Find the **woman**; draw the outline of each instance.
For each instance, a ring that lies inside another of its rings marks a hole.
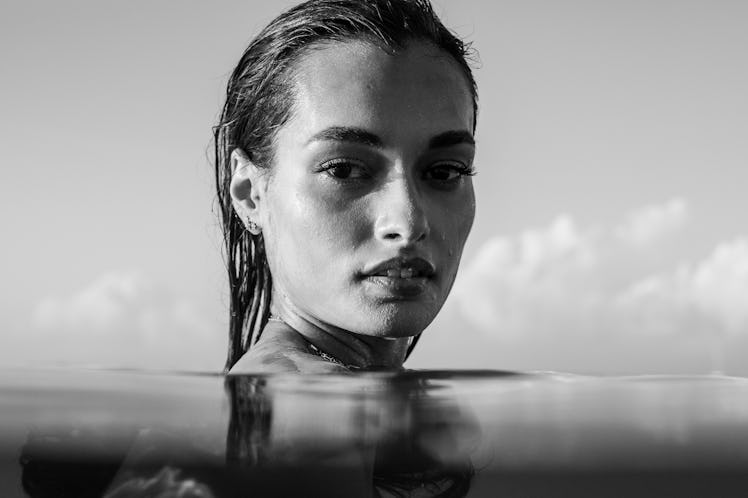
[[[231,302],[230,339],[226,369],[233,373],[306,372],[339,372],[357,368],[400,368],[422,332],[436,316],[451,289],[476,208],[472,183],[477,96],[473,76],[466,60],[469,48],[443,26],[426,0],[310,0],[290,10],[271,22],[248,47],[229,80],[226,102],[215,135],[216,177],[228,262]]]

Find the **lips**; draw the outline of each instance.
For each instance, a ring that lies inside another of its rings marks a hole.
[[[434,266],[425,259],[416,257],[397,257],[379,263],[364,271],[365,277],[385,277],[397,279],[429,278],[433,276],[435,272]]]

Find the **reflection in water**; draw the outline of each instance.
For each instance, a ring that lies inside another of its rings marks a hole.
[[[188,447],[174,434],[163,434],[147,429],[120,432],[116,430],[111,434],[61,427],[45,434],[31,433],[22,451],[20,461],[22,468],[22,487],[29,497],[123,498],[134,497],[215,498],[209,486],[202,483],[211,481],[214,471],[201,450],[192,447],[188,453],[183,451]]]
[[[164,497],[207,498],[230,496],[378,496],[459,497],[467,495],[474,472],[469,453],[478,444],[478,426],[443,389],[434,390],[426,378],[420,375],[372,373],[351,378],[227,377],[224,383],[229,411],[224,455],[199,438],[199,427],[127,425],[126,419],[93,431],[71,424],[37,429],[29,434],[21,456],[23,489],[30,497]]]
[[[270,397],[266,395],[264,388],[267,383],[266,379],[254,377],[229,377],[226,382],[226,386],[230,402],[230,411],[226,447],[226,461],[228,466],[257,466],[262,464],[263,460],[264,449],[268,444],[270,434],[272,410]]]
[[[100,372],[21,372],[0,376],[0,494],[1,498],[44,497],[182,497],[193,498],[313,496],[339,497],[446,496],[539,496],[609,497],[713,496],[746,498],[748,488],[748,379],[710,376],[591,377],[553,374],[503,375],[499,372],[369,372],[346,376],[301,376],[242,377],[128,374]]]
[[[112,491],[106,494],[105,498],[152,497],[166,498],[214,498],[213,494],[207,486],[192,479],[183,479],[179,477],[180,471],[169,467],[163,467],[155,476],[150,478],[138,477],[132,478],[124,482]]]
[[[41,430],[30,433],[20,456],[20,463],[22,467],[22,485],[25,492],[32,497],[54,497],[58,496],[99,497],[104,493],[116,475],[118,466],[111,463],[111,447],[124,447],[129,438],[115,437],[108,438],[102,434],[75,428],[70,427]]]
[[[343,393],[305,386],[275,389],[265,379],[253,377],[229,377],[225,383],[231,403],[231,414],[227,440],[227,463],[233,469],[268,471],[261,474],[286,474],[294,478],[280,489],[278,480],[255,479],[255,485],[265,493],[276,490],[278,497],[316,489],[319,496],[398,496],[461,497],[467,494],[474,471],[469,457],[469,449],[477,440],[477,426],[462,415],[456,404],[443,394],[437,400],[426,395],[426,381],[416,376],[401,375],[395,376],[382,375],[363,379],[357,389]]]

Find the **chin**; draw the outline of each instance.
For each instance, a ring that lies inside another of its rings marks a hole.
[[[359,322],[354,330],[359,330],[362,335],[386,338],[407,338],[415,336],[423,332],[434,319],[439,311],[435,309],[415,309],[405,306],[388,306],[386,310],[357,317]]]

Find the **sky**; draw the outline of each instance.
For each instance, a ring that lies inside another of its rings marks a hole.
[[[477,368],[561,371],[602,374],[748,374],[748,197],[743,193],[748,182],[748,58],[748,4],[737,0],[436,0],[434,4],[445,24],[474,45],[478,53],[474,66],[480,96],[475,183],[478,211],[452,294],[407,364],[411,368]],[[0,161],[0,224],[4,232],[0,257],[0,365],[96,365],[164,369],[213,370],[221,368],[225,357],[228,301],[214,201],[210,141],[229,73],[253,35],[292,1],[132,2],[28,2],[4,1],[0,18]]]

